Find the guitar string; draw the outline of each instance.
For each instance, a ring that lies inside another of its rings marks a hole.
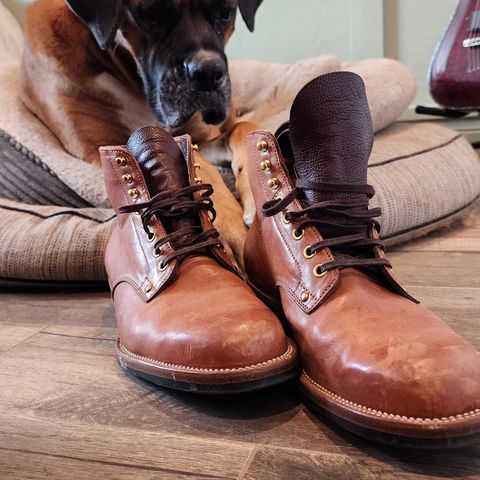
[[[480,0],[476,0],[475,9],[472,14],[473,17],[470,32],[470,37],[471,41],[475,37],[476,31],[475,27],[476,23],[476,13],[478,10],[480,6]],[[473,72],[477,71],[477,51],[476,47],[471,46],[473,47],[470,48],[471,52],[472,61],[470,66],[469,67],[469,73],[473,73]]]
[[[467,56],[468,62],[467,73],[472,73],[473,71],[474,56],[473,47],[469,46],[468,49]],[[468,34],[468,41],[471,42],[473,38],[474,33],[474,29],[471,28],[472,25],[474,25],[473,18],[470,22],[470,24]],[[474,8],[478,8],[479,0],[476,0],[476,7]],[[475,9],[472,14],[473,17],[474,15]]]
[[[467,54],[467,59],[468,63],[467,68],[467,73],[470,73],[471,71],[471,49],[468,49]],[[470,40],[471,38],[471,31],[469,27],[468,33],[467,31],[468,35],[467,40]]]
[[[467,56],[468,60],[468,64],[467,73],[472,73],[473,69],[473,54],[472,47],[469,47],[468,50]],[[468,33],[468,39],[469,43],[472,40],[473,36],[473,31],[470,27]],[[476,0],[477,4],[479,0]],[[474,15],[474,13],[471,14]],[[473,23],[472,21],[471,24]]]
[[[477,5],[476,3],[474,15],[475,15],[474,29],[475,37],[478,38],[479,34],[479,29],[477,28],[478,20],[478,16],[480,13],[479,8],[480,10],[480,0],[477,0]],[[475,46],[474,49],[475,65],[474,72],[478,72],[480,68],[480,52],[478,46]]]
[[[474,46],[470,48],[471,52],[472,62],[469,68],[469,73],[473,73],[479,70],[480,66],[479,57],[479,52],[478,47]],[[480,7],[480,0],[476,0],[475,10],[473,12],[472,26],[470,34],[470,39],[474,39],[474,38],[478,37],[478,29],[476,28],[477,24],[477,17],[479,13]]]

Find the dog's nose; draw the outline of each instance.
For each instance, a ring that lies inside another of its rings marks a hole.
[[[224,81],[227,74],[226,63],[217,52],[201,51],[185,62],[185,69],[187,77],[197,84],[200,89],[206,91],[213,90],[221,86]]]

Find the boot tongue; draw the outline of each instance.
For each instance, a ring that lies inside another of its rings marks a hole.
[[[145,179],[151,198],[159,193],[171,190],[176,191],[190,186],[187,164],[182,152],[171,135],[163,129],[158,127],[145,127],[134,132],[127,143],[127,147],[137,160]],[[175,219],[159,219],[168,233],[172,233],[186,227],[200,225],[199,219],[192,216],[186,216]],[[188,235],[178,239],[176,243],[187,240]]]
[[[358,75],[348,72],[336,72],[319,77],[308,84],[300,91],[292,106],[289,125],[289,133],[293,156],[295,171],[299,179],[322,183],[329,183],[365,185],[367,181],[367,166],[373,143],[373,127],[364,82]],[[306,191],[305,196],[306,206],[325,200],[352,198],[358,198],[358,194]]]
[[[133,133],[128,142],[127,146],[131,153],[135,156],[145,178],[151,197],[159,193],[169,190],[178,190],[189,186],[189,182],[188,171],[186,161],[180,149],[171,135],[163,129],[158,127],[145,127]]]

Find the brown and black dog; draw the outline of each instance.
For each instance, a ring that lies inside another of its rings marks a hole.
[[[214,200],[218,215],[216,223],[224,242],[240,263],[245,233],[244,218],[247,225],[253,218],[254,207],[246,171],[243,167],[246,161],[245,135],[256,125],[236,122],[235,111],[231,101],[231,90],[225,46],[232,34],[238,7],[249,29],[253,31],[255,14],[263,0],[38,0],[28,11],[25,28],[26,39],[22,67],[21,87],[23,100],[27,107],[42,120],[57,137],[70,154],[93,164],[99,164],[98,147],[105,145],[123,145],[135,129],[148,125],[160,125],[175,134],[189,133],[195,143],[204,144],[216,138],[222,139],[214,145],[223,145],[224,151],[220,153],[210,146],[207,151],[220,158],[231,161],[244,212],[226,187],[216,169],[199,154],[203,180],[214,185]]]

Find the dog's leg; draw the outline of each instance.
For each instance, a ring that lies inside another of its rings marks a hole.
[[[243,221],[241,206],[227,187],[217,169],[199,153],[195,151],[195,159],[200,165],[200,175],[204,183],[209,183],[213,186],[214,190],[212,197],[217,214],[214,224],[220,233],[220,237],[227,251],[233,259],[235,259],[240,269],[243,271],[243,251],[247,230]]]
[[[253,131],[258,130],[258,126],[252,123],[246,122],[239,122],[231,131],[229,137],[228,146],[232,153],[232,161],[231,166],[236,179],[237,188],[243,208],[243,218],[246,225],[251,226],[255,216],[256,209],[249,181],[247,166],[247,135]]]

